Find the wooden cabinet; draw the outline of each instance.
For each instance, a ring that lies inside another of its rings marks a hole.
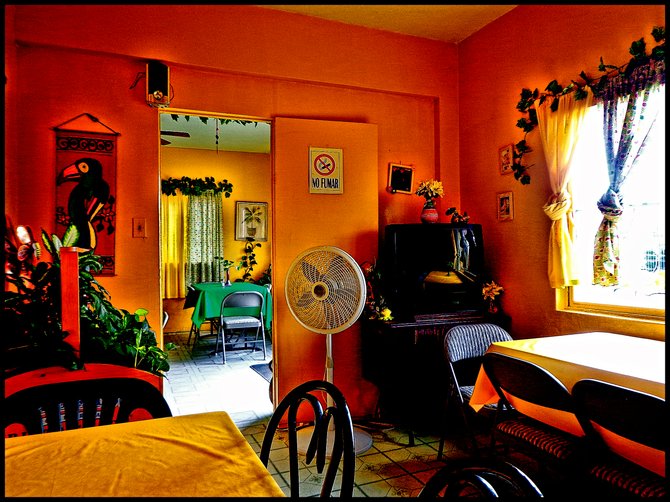
[[[450,328],[460,324],[490,322],[509,330],[510,318],[501,312],[494,315],[476,310],[465,310],[440,314],[417,316],[417,320],[384,322],[364,320],[362,334],[362,354],[363,376],[378,386],[380,395],[377,410],[377,419],[407,427],[414,431],[438,432],[441,424],[443,409],[447,393],[449,378],[443,351],[444,336]]]

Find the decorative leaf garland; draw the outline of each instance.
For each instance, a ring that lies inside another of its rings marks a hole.
[[[524,154],[532,151],[526,140],[527,135],[538,125],[537,114],[532,107],[539,98],[538,106],[543,104],[548,98],[553,100],[549,108],[554,113],[558,108],[560,97],[571,92],[575,92],[575,100],[583,100],[587,95],[585,87],[590,87],[596,96],[604,89],[609,77],[615,74],[629,76],[635,69],[647,64],[651,61],[659,61],[665,59],[665,27],[654,27],[651,34],[657,44],[647,56],[645,38],[634,41],[629,50],[632,57],[629,62],[619,67],[612,65],[605,65],[601,56],[598,71],[605,73],[599,79],[590,79],[583,70],[579,75],[583,83],[572,80],[570,84],[564,87],[555,80],[550,81],[543,93],[539,92],[537,88],[533,91],[524,87],[520,93],[521,98],[515,108],[527,116],[517,120],[516,126],[524,131],[523,139],[514,145],[514,149],[512,169],[516,180],[525,185],[530,184],[530,175],[526,172],[529,166],[522,164]]]
[[[176,195],[176,190],[179,189],[183,195],[201,195],[209,191],[216,193],[224,192],[224,197],[229,198],[233,190],[233,185],[225,179],[216,183],[213,177],[197,178],[192,179],[188,177],[184,176],[180,179],[171,178],[161,180],[161,187],[162,193],[169,196]]]

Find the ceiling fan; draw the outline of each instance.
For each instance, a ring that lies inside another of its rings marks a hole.
[[[174,131],[160,131],[161,136],[172,136],[179,137],[190,138],[190,134],[188,132]],[[167,145],[171,144],[171,142],[163,138],[161,138],[161,145]]]

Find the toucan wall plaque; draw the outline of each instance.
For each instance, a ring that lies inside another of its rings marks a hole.
[[[56,128],[56,234],[62,237],[69,226],[73,225],[78,229],[79,237],[75,247],[93,250],[94,254],[101,258],[103,267],[99,275],[115,275],[116,183],[117,133],[81,132]]]

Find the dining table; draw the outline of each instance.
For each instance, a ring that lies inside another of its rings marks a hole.
[[[221,305],[224,298],[233,292],[244,291],[259,291],[263,296],[264,301],[263,310],[263,315],[266,331],[271,329],[272,321],[272,295],[270,289],[266,286],[248,282],[235,282],[225,285],[221,282],[205,282],[193,284],[193,290],[189,292],[185,301],[185,305],[195,305],[191,318],[194,325],[199,329],[203,322],[208,319],[219,318],[221,314]],[[245,314],[244,309],[226,308],[226,315],[241,315]]]
[[[5,438],[5,497],[11,497],[226,497],[284,497],[284,493],[230,417],[225,411],[194,414],[146,420],[9,438]]]
[[[490,345],[487,352],[497,352],[532,362],[547,370],[563,383],[569,391],[578,380],[589,378],[619,385],[665,398],[665,341],[607,332],[587,332],[538,338],[520,339],[503,342],[496,342]],[[486,373],[480,368],[469,405],[477,412],[487,404],[497,403],[498,396]]]

